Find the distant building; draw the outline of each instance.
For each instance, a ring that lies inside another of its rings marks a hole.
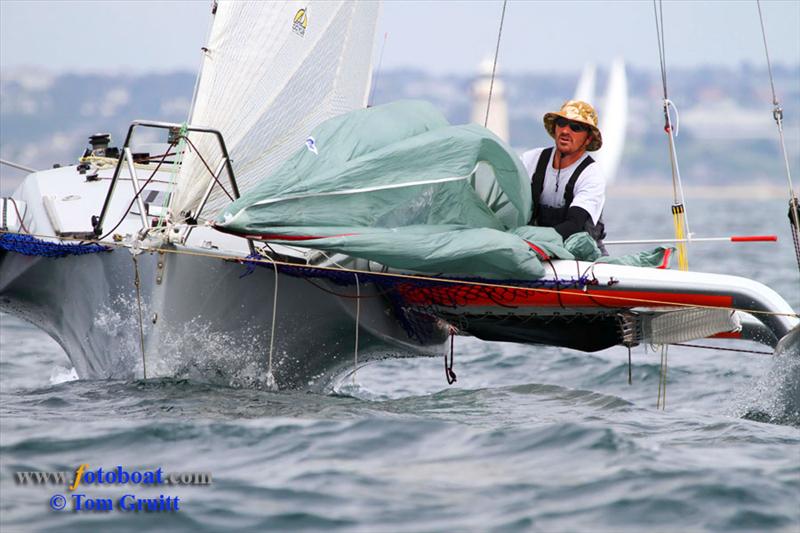
[[[489,100],[490,86],[492,95],[488,121],[485,126],[504,141],[509,143],[509,128],[508,111],[505,96],[505,88],[496,71],[493,87],[491,81],[493,63],[488,59],[481,62],[479,69],[479,74],[472,86],[472,101],[471,122],[483,125],[486,121],[486,113]]]

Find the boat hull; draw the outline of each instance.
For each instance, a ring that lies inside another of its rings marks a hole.
[[[134,256],[126,248],[86,255],[57,258],[34,257],[4,251],[0,265],[0,310],[18,315],[44,330],[61,345],[81,378],[89,378],[188,377],[232,385],[263,387],[272,349],[272,369],[279,388],[322,387],[340,368],[354,364],[357,314],[359,331],[358,357],[361,362],[376,358],[433,355],[441,354],[447,331],[443,326],[426,344],[410,338],[394,318],[389,304],[369,284],[359,288],[362,298],[357,300],[355,287],[329,286],[320,279],[313,285],[300,278],[278,274],[274,342],[272,336],[275,271],[270,268],[254,268],[197,250],[177,250],[171,247],[161,252],[145,252]]]

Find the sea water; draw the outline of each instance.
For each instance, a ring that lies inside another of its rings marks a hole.
[[[589,354],[564,349],[484,342],[458,336],[455,341],[456,384],[447,386],[441,359],[389,360],[359,368],[354,376],[345,375],[333,393],[277,392],[225,387],[182,378],[132,381],[77,380],[63,351],[41,331],[8,315],[1,315],[0,328],[0,531],[162,530],[167,531],[495,531],[800,531],[800,354],[773,355],[674,346],[669,349],[666,410],[656,409],[661,353],[634,347],[632,385],[627,384],[627,351],[620,347]],[[692,245],[689,260],[692,269],[753,277],[776,289],[795,309],[800,309],[800,284],[783,200],[697,200],[687,206],[695,236],[777,233],[779,243]],[[87,471],[116,469],[211,474],[210,483],[191,485],[80,484],[72,491],[63,485],[34,486],[17,481],[18,472],[42,470],[74,472],[83,463]],[[669,200],[610,198],[605,213],[610,239],[671,237]],[[118,505],[123,498],[154,501],[179,497],[179,508],[145,512]],[[697,343],[771,353],[761,344],[702,341]],[[616,248],[611,253],[633,252],[644,247]],[[62,496],[67,510],[54,510]]]

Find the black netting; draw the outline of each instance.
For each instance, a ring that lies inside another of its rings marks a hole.
[[[0,249],[21,254],[31,256],[56,257],[63,257],[71,255],[81,255],[106,251],[110,251],[111,248],[101,245],[93,243],[87,243],[69,244],[46,241],[29,235],[8,233],[0,234]]]

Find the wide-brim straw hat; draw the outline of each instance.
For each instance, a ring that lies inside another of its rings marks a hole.
[[[543,118],[544,126],[551,137],[555,138],[555,122],[557,118],[562,117],[568,120],[585,124],[589,126],[594,138],[585,150],[589,151],[597,151],[602,145],[602,138],[601,133],[597,126],[598,122],[598,117],[596,112],[592,106],[585,102],[577,100],[569,100],[563,104],[559,111],[546,113]]]

